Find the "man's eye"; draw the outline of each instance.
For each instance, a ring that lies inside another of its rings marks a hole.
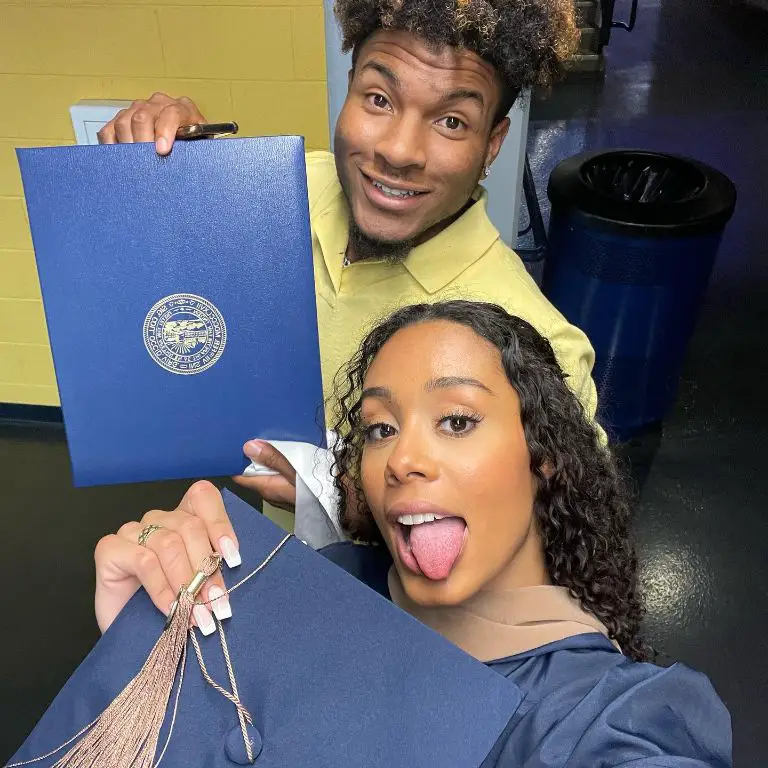
[[[460,130],[465,127],[465,123],[457,117],[453,116],[449,116],[437,121],[440,123],[446,128],[451,131],[456,131]]]
[[[382,109],[389,109],[389,103],[387,99],[383,95],[379,94],[373,94],[369,96],[370,103],[376,107]]]

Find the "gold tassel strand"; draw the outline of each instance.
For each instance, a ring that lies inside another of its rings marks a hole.
[[[50,758],[87,733],[80,742],[54,764],[53,768],[157,768],[162,760],[170,742],[177,713],[187,655],[186,634],[191,635],[204,679],[236,706],[248,758],[252,760],[252,749],[245,723],[252,724],[251,716],[240,701],[231,661],[220,621],[220,638],[232,689],[232,694],[213,681],[207,672],[190,620],[196,597],[203,585],[218,568],[222,558],[216,552],[204,560],[189,586],[181,588],[179,596],[172,606],[162,635],[151,651],[147,661],[137,675],[100,716],[63,743],[45,754],[23,761],[6,764],[3,768],[22,768]],[[157,763],[152,763],[176,675],[180,665],[179,680],[169,729],[163,749]],[[257,567],[224,593],[231,594],[264,569],[294,535],[288,533]],[[152,702],[158,705],[151,723],[147,726],[149,710],[142,705]],[[167,691],[162,698],[157,695],[158,685]],[[163,672],[159,680],[152,675]],[[210,605],[210,600],[199,604]],[[162,713],[157,723],[157,712]]]
[[[153,648],[141,670],[100,716],[90,731],[66,754],[55,764],[54,768],[152,768],[161,729],[186,641],[195,597],[205,582],[219,567],[222,556],[215,554],[206,558],[190,585],[182,588],[172,608],[164,631]]]

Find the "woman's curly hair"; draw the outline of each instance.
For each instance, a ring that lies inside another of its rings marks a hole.
[[[397,331],[412,325],[432,321],[447,321],[466,326],[498,348],[506,376],[518,395],[531,469],[538,483],[534,513],[544,548],[546,565],[553,584],[564,587],[607,627],[610,637],[618,642],[625,654],[639,661],[648,657],[648,649],[639,635],[644,609],[638,582],[638,568],[630,526],[629,498],[611,452],[602,445],[595,428],[566,382],[551,346],[529,323],[492,304],[458,300],[402,307],[368,334],[353,359],[338,373],[335,384],[336,431],[341,437],[334,447],[334,479],[340,497],[340,524],[351,537],[368,543],[382,540],[367,503],[361,484],[360,471],[365,436],[360,398],[366,373],[381,348]]]
[[[356,52],[364,41],[378,29],[404,30],[435,46],[451,45],[471,50],[493,65],[509,93],[501,116],[506,114],[522,88],[550,84],[560,73],[564,62],[577,48],[579,37],[574,0],[335,0],[334,11],[342,31],[343,50]]]

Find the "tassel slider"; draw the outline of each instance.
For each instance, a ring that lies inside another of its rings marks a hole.
[[[223,557],[218,553],[214,553],[203,560],[200,568],[193,577],[189,585],[182,585],[176,599],[172,604],[164,626],[163,632],[167,631],[172,623],[178,608],[182,593],[185,592],[189,594],[193,600],[199,593],[208,578],[213,575],[220,566]]]

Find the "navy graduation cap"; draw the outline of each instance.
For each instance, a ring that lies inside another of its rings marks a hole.
[[[216,767],[250,763],[267,768],[353,768],[433,766],[441,768],[480,768],[501,738],[520,701],[519,688],[510,681],[469,656],[296,539],[290,537],[232,493],[224,491],[224,502],[241,544],[242,566],[228,573],[228,588],[262,565],[260,571],[230,594],[235,615],[223,624],[235,683],[232,687],[218,632],[190,643],[163,710],[156,748],[145,763],[102,759],[104,743],[77,765],[107,766],[161,765],[165,768]],[[25,743],[10,761],[10,765],[46,755],[93,723],[143,667],[164,630],[165,620],[142,590],[136,594],[60,692]],[[88,730],[59,751],[33,764],[41,768],[55,765],[67,752],[88,737]],[[235,703],[213,687],[211,680],[235,696],[253,723],[243,722]],[[193,646],[197,645],[209,680],[205,678]],[[135,709],[121,716],[131,723]]]

